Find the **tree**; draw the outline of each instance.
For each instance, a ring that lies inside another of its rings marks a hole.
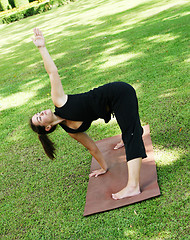
[[[8,1],[9,0],[0,0],[0,10],[4,11],[8,10],[12,8]]]

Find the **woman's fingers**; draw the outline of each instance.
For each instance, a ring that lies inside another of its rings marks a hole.
[[[89,177],[94,177],[92,176],[97,177],[102,174],[106,173],[106,171],[102,169],[97,170],[91,171],[93,172],[89,174]]]
[[[35,36],[37,36],[37,28],[34,28],[33,31]]]
[[[89,173],[89,177],[91,177],[95,176],[95,173],[91,173],[90,175]]]
[[[33,31],[35,36],[43,36],[43,35],[39,28],[34,28]]]
[[[38,47],[45,46],[45,42],[42,32],[38,29],[40,28],[34,28],[33,30],[34,34],[34,38],[31,38],[34,44]]]
[[[36,30],[36,35],[39,35],[39,28],[35,28]]]

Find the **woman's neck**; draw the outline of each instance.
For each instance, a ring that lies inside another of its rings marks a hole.
[[[53,113],[53,120],[52,125],[56,125],[66,120],[58,116]]]

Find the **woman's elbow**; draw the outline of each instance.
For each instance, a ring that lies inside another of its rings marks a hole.
[[[48,69],[47,73],[48,72],[50,78],[53,77],[55,77],[55,75],[58,75],[58,70],[56,66],[53,67],[49,69]]]

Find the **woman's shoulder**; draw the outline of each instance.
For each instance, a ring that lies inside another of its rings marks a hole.
[[[54,103],[56,109],[57,108],[61,108],[65,106],[68,101],[68,95],[65,95],[65,97],[60,99],[56,99],[58,100]]]

